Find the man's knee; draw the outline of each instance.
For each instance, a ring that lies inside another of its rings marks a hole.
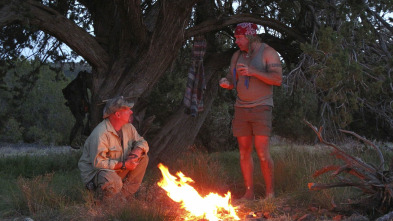
[[[147,155],[144,155],[140,160],[139,164],[138,165],[134,170],[130,172],[128,176],[128,180],[133,180],[133,182],[142,182],[142,180],[146,171],[148,165],[149,159]]]
[[[97,176],[97,182],[96,186],[98,191],[102,191],[103,192],[105,196],[110,196],[120,192],[123,186],[123,184],[122,179],[118,176],[116,172],[112,171],[101,171]]]
[[[145,154],[141,159],[139,165],[137,166],[141,166],[141,167],[146,169],[147,165],[148,167],[149,158],[147,154]]]
[[[124,186],[123,187],[127,193],[134,194],[139,188],[141,184],[146,171],[146,169],[148,165],[149,159],[147,155],[144,155],[141,159],[137,167],[132,171],[130,171],[130,172],[125,180]]]
[[[241,160],[249,160],[253,158],[251,158],[252,156],[252,151],[247,151],[241,150],[239,151],[240,159]]]

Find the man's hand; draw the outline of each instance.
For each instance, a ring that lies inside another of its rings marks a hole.
[[[219,85],[223,88],[228,89],[232,89],[233,87],[230,83],[227,78],[223,78],[219,81]]]
[[[144,152],[141,148],[137,147],[136,147],[129,153],[125,162],[124,163],[125,169],[129,170],[133,170],[138,166],[140,159],[140,158],[144,153]],[[114,169],[117,170],[119,169],[123,169],[123,164],[120,160],[115,166]]]
[[[135,147],[128,155],[128,156],[125,162],[125,166],[127,170],[134,170],[139,163],[140,159],[140,158],[144,153],[144,152],[141,148],[137,147]]]
[[[134,155],[135,155],[139,158],[144,154],[144,150],[138,147],[134,147],[136,148],[133,148],[129,154],[129,156]]]
[[[139,157],[138,157],[135,155],[129,155],[126,161],[125,162],[125,166],[127,170],[131,170],[130,171],[135,169],[139,164]]]
[[[252,66],[248,66],[244,64],[240,63],[237,66],[237,72],[241,73],[240,74],[240,75],[245,76],[251,76],[255,75],[256,71],[256,69]]]
[[[124,161],[124,166],[123,168],[123,164],[120,160],[115,166],[114,169],[117,170],[121,169],[134,170],[139,163],[139,158],[136,154],[132,154],[130,153],[127,158],[125,162]]]

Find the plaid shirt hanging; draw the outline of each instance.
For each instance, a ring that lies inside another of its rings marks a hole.
[[[186,113],[188,113],[195,117],[197,116],[197,113],[204,110],[203,103],[203,93],[206,88],[206,85],[204,73],[203,58],[206,51],[206,41],[203,36],[198,36],[194,38],[194,43],[192,51],[192,55],[191,66],[189,70],[187,83],[184,97],[183,102],[186,108]]]

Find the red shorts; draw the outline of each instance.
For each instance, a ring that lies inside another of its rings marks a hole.
[[[272,127],[272,106],[263,105],[249,108],[235,107],[235,111],[234,118],[232,122],[232,127],[234,137],[245,136],[253,136],[257,135],[264,136],[270,136]]]

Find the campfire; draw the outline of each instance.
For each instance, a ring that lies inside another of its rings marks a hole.
[[[163,176],[162,180],[157,183],[157,184],[166,191],[168,196],[174,201],[180,203],[182,208],[189,212],[182,217],[186,220],[194,220],[203,219],[211,221],[226,220],[240,220],[236,213],[236,207],[231,206],[231,193],[229,192],[223,196],[221,196],[215,193],[210,193],[203,198],[190,184],[194,182],[191,178],[187,177],[181,172],[176,173],[177,177],[170,174],[168,168],[162,164],[159,164],[158,166]]]

